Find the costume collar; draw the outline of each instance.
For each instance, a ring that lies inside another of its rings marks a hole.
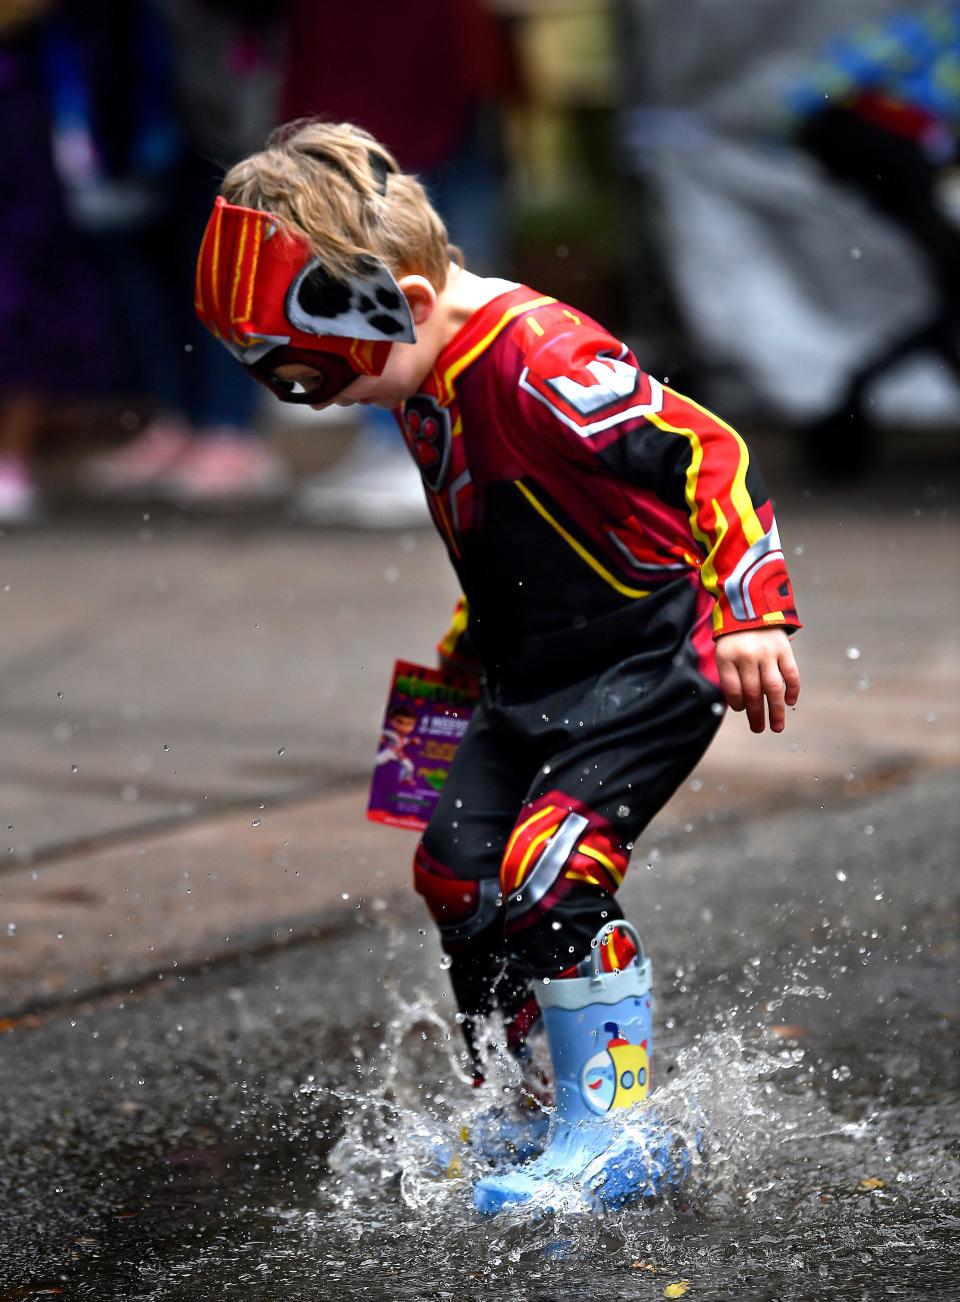
[[[517,317],[555,302],[552,296],[539,295],[528,287],[510,282],[502,282],[508,287],[475,311],[441,352],[420,391],[432,397],[442,406],[449,406],[455,395],[455,382],[459,375],[491,346],[502,331]]]

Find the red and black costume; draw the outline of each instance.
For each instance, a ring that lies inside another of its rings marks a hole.
[[[416,883],[440,928],[461,1010],[468,1018],[488,1013],[495,1001],[522,1022],[528,976],[556,976],[582,959],[603,920],[622,916],[614,900],[637,836],[698,761],[719,725],[723,705],[712,646],[714,637],[742,629],[799,626],[770,502],[742,439],[723,422],[642,372],[629,350],[591,319],[524,287],[512,286],[475,313],[443,352],[421,390],[399,412],[405,438],[423,474],[430,509],[460,579],[466,602],[442,651],[454,659],[468,646],[484,670],[482,697],[415,860]],[[607,964],[620,962],[613,944]]]
[[[483,693],[415,859],[415,879],[439,926],[469,1040],[472,1020],[500,1004],[518,1038],[537,1009],[525,983],[532,976],[555,977],[581,964],[603,922],[622,917],[614,901],[636,838],[701,756],[719,723],[722,707],[712,639],[738,629],[799,626],[769,501],[741,438],[723,422],[642,372],[628,350],[594,322],[550,298],[504,282],[504,290],[471,317],[441,354],[423,387],[399,412],[403,433],[422,472],[430,508],[466,594],[442,653],[455,662],[467,646],[482,668]],[[217,200],[197,261],[196,310],[207,326],[255,376],[287,401],[327,402],[360,375],[381,375],[391,348],[416,336],[407,300],[386,265],[371,257],[346,280],[332,278],[307,241],[268,214]],[[634,951],[618,930],[602,954],[606,967],[624,966]],[[299,386],[277,374],[282,362],[308,362],[312,378]],[[371,152],[371,176],[383,192],[386,163]]]

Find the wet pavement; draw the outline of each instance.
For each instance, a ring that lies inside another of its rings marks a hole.
[[[624,902],[649,938],[657,975],[660,1094],[668,1114],[695,1090],[705,1117],[709,1165],[704,1186],[690,1206],[481,1222],[469,1208],[469,1162],[458,1179],[438,1173],[426,1134],[453,1142],[472,1092],[451,1066],[457,1041],[438,951],[414,903],[393,906],[376,897],[346,903],[326,940],[162,982],[22,1026],[4,1039],[6,1082],[2,1102],[4,1296],[150,1300],[418,1298],[646,1299],[688,1280],[688,1298],[795,1299],[957,1296],[960,1152],[957,1127],[960,957],[954,853],[960,821],[957,777],[948,773],[822,813],[795,811],[717,833],[707,826],[666,837],[650,869],[637,863]]]
[[[0,653],[0,796],[8,838],[0,889],[0,1302],[55,1296],[108,1302],[147,1299],[551,1299],[960,1297],[957,819],[960,764],[956,489],[945,461],[892,463],[856,497],[792,484],[779,511],[806,624],[797,648],[805,676],[803,699],[784,737],[751,738],[739,717],[727,721],[715,748],[638,846],[623,898],[654,954],[660,1103],[682,1130],[693,1096],[705,1113],[709,1167],[686,1203],[598,1216],[479,1221],[469,1207],[470,1155],[448,1177],[435,1161],[478,1102],[460,1076],[447,982],[419,900],[409,897],[410,834],[363,823],[363,791],[390,665],[396,655],[428,658],[455,594],[430,534],[314,534],[280,518],[191,521],[172,512],[73,513],[39,534],[0,537],[5,642]]]

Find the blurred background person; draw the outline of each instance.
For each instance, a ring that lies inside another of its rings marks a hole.
[[[482,275],[503,264],[505,234],[504,175],[500,113],[502,99],[516,85],[504,26],[481,0],[370,0],[362,9],[362,33],[358,31],[359,11],[349,6],[317,5],[314,0],[289,0],[285,7],[287,48],[282,120],[313,116],[359,124],[386,143],[405,170],[417,173],[446,223],[452,242],[462,249],[468,268]],[[301,483],[296,499],[299,515],[316,523],[390,528],[429,523],[420,477],[401,440],[392,413],[369,408],[356,415],[357,436],[334,469]],[[424,55],[425,32],[429,32],[429,59]]]
[[[939,307],[928,258],[914,237],[861,190],[839,182],[797,135],[795,88],[807,84],[825,49],[864,23],[882,40],[886,19],[907,9],[901,0],[811,0],[803,5],[754,0],[719,6],[712,0],[688,0],[679,24],[669,0],[617,0],[624,74],[623,157],[635,187],[633,202],[646,213],[649,240],[634,258],[655,269],[660,297],[635,292],[633,331],[650,342],[641,350],[675,381],[680,371],[706,403],[734,412],[748,433],[758,426],[790,430],[809,452],[808,433],[841,408],[853,377],[894,343],[929,324]],[[939,358],[915,356],[884,369],[866,397],[879,424],[901,423],[907,410],[914,428],[950,425],[959,395],[952,374]],[[663,345],[662,318],[677,322]],[[919,15],[930,6],[917,3],[909,12]]]
[[[40,501],[33,468],[33,456],[49,400],[101,391],[117,377],[100,284],[86,263],[84,252],[68,218],[52,155],[45,71],[47,23],[52,6],[41,0],[8,0],[0,10],[0,136],[4,143],[4,173],[0,214],[0,526],[34,521],[40,515]]]
[[[796,117],[795,139],[834,179],[857,189],[881,214],[901,227],[923,258],[936,296],[929,319],[912,328],[855,371],[837,409],[807,433],[808,445],[818,466],[829,473],[860,469],[872,459],[878,439],[866,399],[870,384],[898,361],[929,348],[960,378],[960,359],[956,329],[960,315],[960,210],[957,203],[958,127],[960,123],[960,3],[940,2],[923,6],[904,7],[833,42],[789,94],[788,103]]]
[[[166,497],[188,507],[272,501],[286,493],[291,478],[283,460],[268,446],[256,424],[256,394],[235,379],[221,351],[197,326],[191,310],[193,267],[206,213],[223,170],[233,159],[258,144],[275,119],[279,55],[271,5],[230,0],[107,0],[97,5],[64,3],[49,36],[54,133],[61,173],[75,220],[88,233],[118,332],[125,381],[148,399],[154,412],[142,432],[127,446],[91,459],[80,473],[82,486],[101,497]]]

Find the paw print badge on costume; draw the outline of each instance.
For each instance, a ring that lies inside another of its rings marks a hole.
[[[450,463],[451,449],[450,425],[448,412],[427,395],[415,395],[403,405],[403,425],[405,436],[427,487],[433,493],[438,492],[444,483]]]
[[[584,1099],[592,1110],[600,1114],[616,1109],[626,1108],[643,1101],[649,1092],[650,1070],[647,1039],[632,1044],[623,1034],[616,1022],[605,1022],[603,1032],[608,1036],[605,1048],[590,1057],[581,1072],[581,1088]]]

